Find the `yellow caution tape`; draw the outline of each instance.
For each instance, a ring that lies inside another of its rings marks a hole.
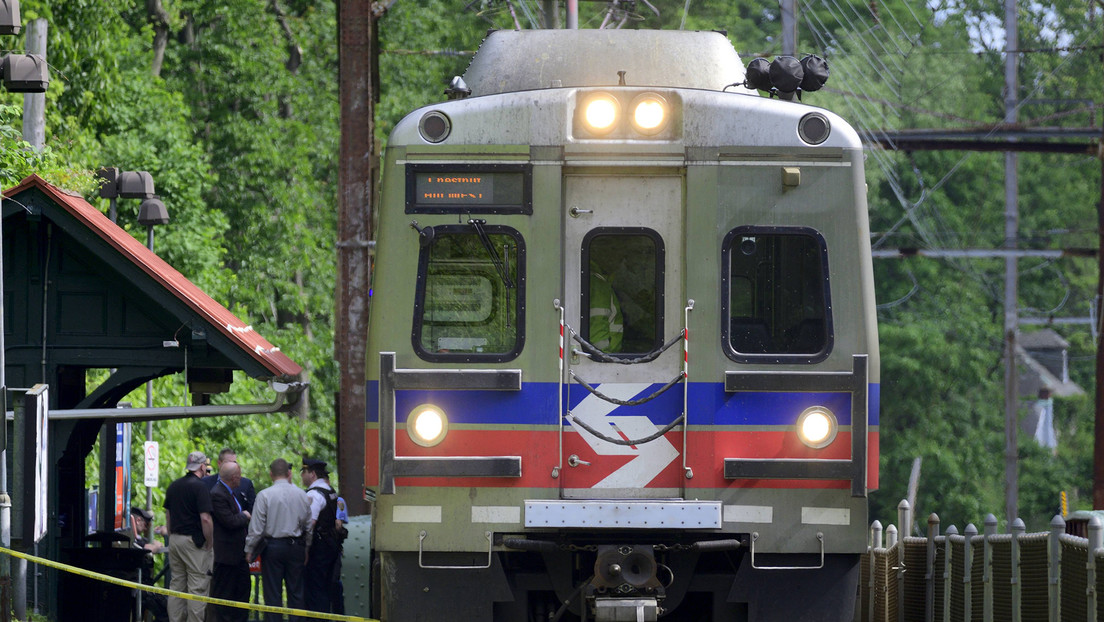
[[[189,594],[155,586],[146,585],[68,565],[5,548],[0,547],[0,554],[6,554],[38,564],[93,579],[162,595],[212,604],[247,609],[256,611],[346,622],[380,622],[375,619],[310,611],[298,609],[269,606]]]

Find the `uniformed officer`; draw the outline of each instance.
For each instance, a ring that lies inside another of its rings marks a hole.
[[[331,608],[331,596],[334,568],[340,552],[340,542],[337,536],[336,519],[338,494],[328,482],[327,462],[315,459],[304,459],[301,477],[311,505],[311,530],[312,542],[305,572],[305,592],[306,608],[311,611],[329,612]]]

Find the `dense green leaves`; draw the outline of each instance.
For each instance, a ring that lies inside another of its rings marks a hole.
[[[157,423],[155,434],[167,459],[198,447],[214,455],[224,444],[237,448],[247,475],[265,483],[264,467],[274,456],[334,458],[333,396],[338,385],[333,353],[337,149],[338,145],[336,9],[329,0],[23,0],[23,19],[47,18],[52,81],[47,98],[47,149],[36,153],[19,141],[20,96],[0,93],[0,182],[6,188],[31,172],[91,196],[90,170],[103,165],[150,171],[174,220],[156,231],[158,253],[304,366],[312,383],[309,405],[301,414]],[[999,260],[878,260],[876,272],[882,355],[881,490],[872,495],[872,517],[892,522],[914,458],[923,458],[917,510],[963,525],[1004,508],[1003,262]],[[804,99],[837,112],[861,131],[913,128],[985,130],[1004,119],[1002,4],[991,0],[942,2],[813,0],[799,3],[799,51],[827,57],[833,74],[826,89]],[[959,151],[896,152],[874,149],[868,152],[869,203],[874,247],[997,248],[1004,243],[1004,155]],[[382,84],[377,129],[379,140],[409,111],[440,100],[450,77],[462,73],[487,28],[536,27],[542,2],[534,0],[396,1],[379,24]],[[1020,3],[1016,54],[1020,76],[1018,119],[1030,127],[1079,127],[1094,124],[1102,76],[1099,57],[1101,10],[1093,3]],[[1087,507],[1091,489],[1093,340],[1086,326],[1059,328],[1070,344],[1070,375],[1090,396],[1055,400],[1059,451],[1051,454],[1021,433],[1020,512],[1033,530],[1044,526],[1065,489],[1076,507]],[[1019,248],[1096,247],[1101,162],[1094,156],[1024,154],[1019,157]],[[581,3],[580,25],[725,30],[743,56],[780,53],[781,12],[775,2],[699,0],[645,3]],[[1020,312],[1026,316],[1087,317],[1097,278],[1093,259],[1020,260]],[[250,379],[239,378],[223,401],[239,403],[272,399]],[[180,378],[156,382],[155,405],[186,403]],[[134,201],[121,201],[119,223],[141,239]],[[167,33],[157,76],[158,32]],[[165,464],[162,485],[180,469]]]

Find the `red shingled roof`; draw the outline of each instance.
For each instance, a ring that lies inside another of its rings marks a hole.
[[[4,196],[13,196],[31,187],[38,188],[165,288],[206,320],[217,330],[263,365],[275,377],[291,378],[301,373],[302,368],[223,306],[192,283],[175,269],[78,195],[71,194],[52,185],[32,173],[15,187],[4,191]]]

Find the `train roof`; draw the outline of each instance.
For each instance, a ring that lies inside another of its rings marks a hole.
[[[636,86],[721,90],[727,85],[743,81],[745,71],[738,54],[724,34],[716,32],[645,30],[537,30],[509,31],[492,31],[481,45],[463,77],[473,96],[559,87],[613,86],[619,83],[618,72],[624,71],[625,85]]]

